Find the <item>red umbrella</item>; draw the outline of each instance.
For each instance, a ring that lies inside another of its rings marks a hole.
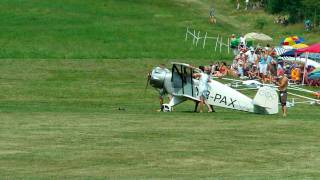
[[[320,53],[320,43],[316,43],[318,44],[315,44],[305,48],[299,49],[296,51],[298,54],[307,52],[310,53]]]
[[[298,53],[296,54],[307,53],[306,56],[306,60],[305,64],[307,64],[308,56],[309,53],[320,53],[320,43],[316,43],[318,44],[315,44],[305,48],[299,49],[296,51]],[[303,76],[302,84],[304,84],[305,78],[305,76]],[[304,74],[306,74],[306,66],[304,66]]]

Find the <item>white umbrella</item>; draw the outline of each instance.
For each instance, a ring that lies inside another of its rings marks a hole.
[[[244,36],[246,39],[250,39],[264,41],[272,41],[273,39],[269,36],[265,34],[261,33],[257,33],[254,32],[250,33],[249,33]]]
[[[254,39],[254,36],[255,38],[258,34],[259,33],[252,32],[251,33],[247,33],[244,37],[247,39]]]

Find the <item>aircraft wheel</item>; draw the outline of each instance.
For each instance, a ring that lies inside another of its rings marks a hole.
[[[165,112],[171,112],[172,111],[172,107],[170,106],[168,105],[170,104],[163,104],[162,107],[162,111]]]

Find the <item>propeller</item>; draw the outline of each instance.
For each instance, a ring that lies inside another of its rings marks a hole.
[[[151,71],[150,71],[147,76],[147,81],[145,89],[145,94],[146,92],[146,91],[150,83],[151,77]]]

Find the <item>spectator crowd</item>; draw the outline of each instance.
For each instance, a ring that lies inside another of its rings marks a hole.
[[[247,47],[241,43],[236,51],[233,51],[238,53],[236,53],[232,63],[228,65],[226,62],[219,62],[211,64],[211,75],[218,77],[230,76],[235,78],[257,80],[261,81],[263,83],[272,83],[276,81],[278,76],[283,72],[288,78],[291,83],[299,84],[304,83],[311,86],[320,86],[320,81],[316,80],[308,79],[308,74],[312,72],[315,68],[312,66],[305,67],[304,64],[296,62],[290,61],[285,61],[278,57],[273,47],[268,46],[264,47]]]

